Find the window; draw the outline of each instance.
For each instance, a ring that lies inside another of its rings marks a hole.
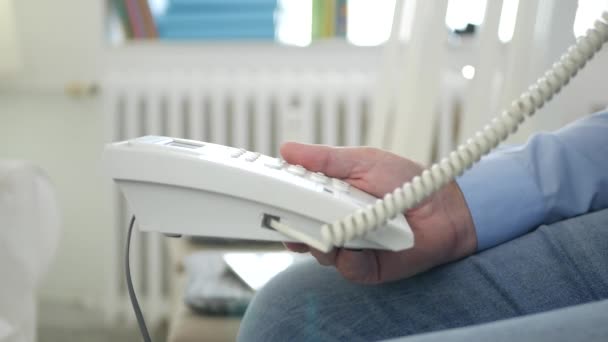
[[[586,30],[592,27],[594,22],[598,19],[602,12],[608,10],[608,0],[579,0],[578,7],[574,23],[573,31],[575,36],[579,37],[585,34]]]

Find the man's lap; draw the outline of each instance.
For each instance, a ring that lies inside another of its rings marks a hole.
[[[605,342],[608,338],[608,299],[572,306],[531,315],[522,316],[483,324],[421,334],[393,339],[383,342],[442,342],[446,341],[455,342],[486,341],[499,342],[525,341],[544,342],[569,342],[574,341],[597,342]]]
[[[249,307],[241,327],[240,339],[255,341],[312,340],[332,340],[365,341],[383,339],[472,325],[525,315],[608,298],[608,209],[539,228],[531,233],[497,247],[405,280],[374,286],[357,285],[346,280],[333,268],[320,266],[313,262],[291,268],[274,279],[259,293]]]

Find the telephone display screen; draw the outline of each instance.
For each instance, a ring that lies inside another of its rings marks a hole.
[[[169,143],[168,142],[167,146],[171,146],[183,148],[193,149],[197,149],[203,147],[203,145],[201,144],[196,144],[187,142],[177,141],[173,141]]]

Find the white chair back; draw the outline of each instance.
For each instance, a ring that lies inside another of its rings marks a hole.
[[[444,156],[486,124],[514,99],[549,66],[549,62],[558,57],[565,47],[563,37],[554,38],[554,34],[571,34],[576,8],[576,1],[540,0],[518,1],[513,36],[509,42],[500,42],[498,33],[504,4],[513,0],[488,0],[483,24],[472,38],[472,44],[464,44],[471,49],[464,53],[472,58],[470,62],[475,66],[475,78],[467,82],[460,74],[460,70],[451,70],[448,66],[451,58],[445,21],[447,0],[435,1],[397,0],[391,35],[385,47],[384,57],[372,106],[372,114],[367,143],[396,153],[426,164]],[[539,128],[538,124],[531,123],[525,126],[521,134],[526,135]],[[457,109],[459,104],[462,114],[456,117]]]

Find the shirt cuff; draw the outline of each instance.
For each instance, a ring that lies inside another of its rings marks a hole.
[[[545,209],[541,193],[527,169],[524,161],[517,157],[518,151],[497,152],[484,158],[456,180],[463,194],[472,216],[478,241],[477,250],[480,251],[497,245],[515,238],[526,233],[541,223]]]

